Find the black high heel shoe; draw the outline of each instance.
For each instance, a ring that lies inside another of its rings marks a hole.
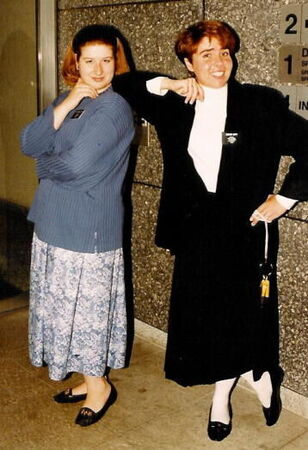
[[[263,413],[266,420],[266,425],[271,426],[275,424],[278,420],[281,412],[282,406],[280,395],[280,388],[284,377],[284,373],[283,368],[279,367],[275,370],[269,371],[270,376],[272,385],[272,391],[270,407],[268,408],[263,407]]]
[[[76,395],[72,394],[72,388],[69,388],[53,396],[53,398],[56,402],[61,403],[76,403],[86,399],[87,395],[88,394],[82,394]]]
[[[109,381],[110,386],[111,384],[111,390],[108,398],[106,402],[102,408],[97,412],[95,412],[91,409],[87,407],[82,407],[79,412],[75,420],[75,423],[81,426],[87,426],[91,425],[95,423],[103,417],[112,404],[116,401],[117,397],[117,392],[113,384]]]
[[[229,424],[227,424],[217,421],[211,421],[211,416],[212,406],[211,406],[209,414],[208,429],[207,428],[208,435],[211,440],[217,441],[221,441],[227,437],[231,432],[232,428],[232,409],[230,401],[228,405],[228,406],[230,418]]]

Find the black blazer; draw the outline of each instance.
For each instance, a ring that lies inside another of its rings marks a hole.
[[[227,204],[231,203],[235,215],[248,221],[251,214],[273,191],[281,155],[291,155],[295,161],[290,167],[279,193],[284,196],[302,201],[308,199],[308,122],[304,119],[288,109],[287,101],[279,91],[263,86],[242,84],[230,79],[228,88],[227,115],[225,133],[232,133],[236,142],[225,142],[223,147],[216,194]],[[156,235],[156,245],[175,251],[185,232],[185,222],[193,215],[193,211],[202,205],[207,192],[203,182],[196,171],[191,157],[187,149],[195,112],[194,105],[185,104],[183,98],[171,92],[162,97],[147,92],[145,81],[161,74],[142,72],[135,72],[115,77],[113,84],[115,90],[125,97],[137,113],[154,125],[161,143],[164,165],[163,180]]]

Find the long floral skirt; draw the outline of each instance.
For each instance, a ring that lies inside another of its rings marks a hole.
[[[107,366],[111,368],[121,368],[125,366],[126,346],[126,311],[123,256],[122,249],[100,253],[81,253],[55,247],[39,240],[34,233],[32,248],[29,329],[29,351],[32,364],[39,367],[47,363],[51,380],[61,380],[71,371],[93,376],[103,376]]]

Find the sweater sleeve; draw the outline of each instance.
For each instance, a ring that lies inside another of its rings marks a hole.
[[[24,128],[21,133],[21,145],[22,153],[33,158],[36,158],[44,154],[49,154],[53,152],[55,147],[55,139],[57,132],[53,125],[54,119],[54,107],[62,101],[67,95],[66,91],[57,98],[33,121]]]
[[[33,158],[36,158],[44,154],[52,153],[54,149],[54,142],[56,134],[56,130],[53,126],[53,105],[49,105],[49,107],[45,110],[43,114],[39,116],[32,122],[23,129],[21,135],[21,145],[22,153]]]
[[[79,136],[71,147],[66,149],[60,153],[40,156],[37,161],[37,173],[40,178],[47,178],[60,181],[68,181],[80,178],[91,170],[96,168],[98,162],[101,171],[101,175],[104,176],[104,171],[109,171],[110,165],[102,163],[117,157],[111,152],[116,148],[118,141],[118,133],[113,118],[103,111],[99,111],[87,121],[79,134]]]

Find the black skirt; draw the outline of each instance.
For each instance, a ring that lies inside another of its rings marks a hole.
[[[275,266],[278,247],[278,229],[277,222],[270,225],[270,258],[274,267],[271,279],[270,297],[264,309],[260,309],[260,282],[261,278],[259,264],[263,261],[265,229],[263,221],[253,228],[248,220],[253,210],[249,204],[244,208],[229,198],[207,193],[199,206],[194,209],[183,225],[182,230],[182,241],[176,253],[170,306],[168,339],[165,366],[166,377],[184,386],[213,383],[220,380],[236,377],[252,369],[257,380],[263,372],[277,366],[279,354],[277,291]]]

